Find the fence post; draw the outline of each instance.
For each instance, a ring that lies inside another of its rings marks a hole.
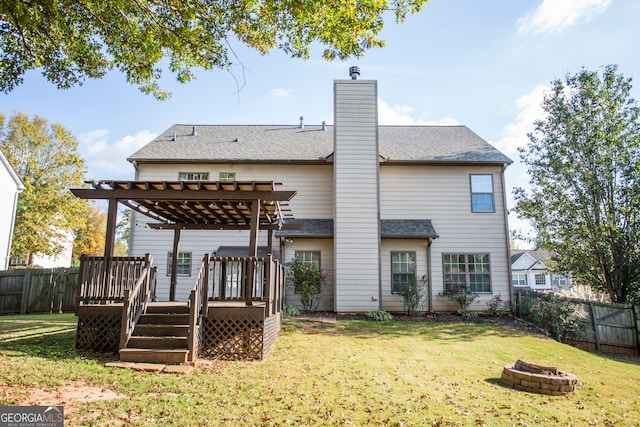
[[[589,311],[592,322],[592,327],[594,332],[594,336],[596,348],[596,350],[600,351],[600,337],[598,336],[597,329],[597,324],[593,307],[593,305],[590,301],[588,304],[589,308]]]
[[[30,269],[25,269],[25,275],[24,275],[22,292],[21,303],[20,314],[26,314],[29,303],[30,296],[31,282],[31,278],[32,274]]]
[[[632,310],[634,321],[635,331],[635,335],[636,347],[638,351],[639,355],[640,353],[640,331],[638,322],[639,322],[638,314],[638,310],[640,307],[635,305],[632,305]]]

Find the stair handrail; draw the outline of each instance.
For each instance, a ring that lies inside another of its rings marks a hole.
[[[152,256],[146,253],[144,267],[138,279],[132,289],[126,289],[124,292],[124,298],[121,324],[120,343],[119,348],[124,349],[127,345],[135,327],[141,315],[146,312],[147,305],[151,296],[152,286],[152,273],[154,268],[151,266],[152,262]]]
[[[208,289],[210,254],[205,254],[190,294],[189,301],[189,328],[187,344],[188,352],[188,360],[192,361],[198,356],[199,348],[199,343],[200,329],[202,324],[201,319],[207,315],[208,307]]]

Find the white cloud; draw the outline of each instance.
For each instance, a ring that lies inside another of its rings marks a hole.
[[[542,0],[537,9],[518,20],[518,29],[520,32],[549,33],[560,32],[566,28],[574,24],[581,19],[589,20],[604,12],[613,0]]]
[[[100,180],[105,179],[121,179],[125,180],[134,178],[134,167],[125,159],[155,138],[159,134],[146,130],[142,130],[132,135],[128,135],[112,143],[108,141],[109,131],[100,129],[80,135],[79,140],[81,153],[87,163],[88,169],[87,178]]]
[[[275,89],[271,89],[270,93],[272,97],[277,98],[288,97],[291,92],[292,91],[288,89],[279,88]]]
[[[413,108],[405,104],[391,107],[388,103],[379,98],[378,103],[379,123],[382,125],[457,125],[460,123],[453,118],[447,117],[436,120],[432,120],[414,119],[412,115],[413,113]]]
[[[544,98],[544,94],[550,89],[544,85],[538,85],[532,91],[521,96],[515,100],[516,113],[515,120],[504,127],[501,138],[494,146],[512,158],[514,163],[508,167],[505,173],[505,178],[507,186],[507,203],[510,210],[516,205],[513,196],[513,188],[520,187],[529,190],[529,176],[524,165],[519,160],[518,148],[527,146],[529,140],[527,134],[534,130],[534,121],[545,118],[545,113],[541,106]],[[528,220],[518,218],[515,212],[509,212],[509,229],[525,236],[533,236],[533,230]],[[515,243],[521,248],[531,248],[531,242],[516,239]]]
[[[550,89],[544,85],[538,85],[530,92],[519,97],[515,102],[517,113],[515,121],[505,126],[502,132],[502,138],[494,145],[500,150],[508,155],[516,154],[518,148],[526,146],[528,142],[527,134],[533,130],[533,122],[544,117],[544,112],[541,106],[546,92]]]

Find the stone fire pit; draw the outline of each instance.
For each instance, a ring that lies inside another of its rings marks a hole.
[[[577,383],[577,377],[573,374],[561,371],[554,367],[550,367],[531,364],[519,360],[514,364],[505,365],[502,372],[501,382],[506,386],[518,390],[556,396],[566,395],[573,392]]]

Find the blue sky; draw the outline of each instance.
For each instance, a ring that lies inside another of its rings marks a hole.
[[[545,89],[551,81],[577,72],[583,67],[593,70],[608,64],[617,64],[621,73],[637,80],[633,93],[638,99],[640,60],[640,27],[637,18],[640,14],[640,2],[631,0],[431,0],[420,14],[409,16],[403,24],[396,25],[390,15],[382,35],[388,44],[385,49],[369,51],[365,57],[344,62],[327,62],[321,59],[321,49],[314,49],[310,61],[293,60],[278,52],[262,56],[237,44],[234,49],[242,64],[229,72],[219,70],[197,73],[197,79],[185,85],[175,83],[168,73],[162,85],[173,93],[171,100],[162,102],[141,93],[117,73],[69,90],[58,90],[35,71],[26,75],[24,84],[8,94],[0,94],[0,112],[7,116],[18,111],[60,123],[72,132],[79,141],[81,153],[87,162],[89,179],[133,179],[133,167],[124,159],[174,123],[197,124],[297,124],[301,115],[307,124],[333,123],[332,85],[334,79],[348,78],[348,66],[357,65],[361,68],[361,78],[378,80],[380,124],[463,124],[511,157],[515,163],[506,171],[507,191],[527,184],[526,170],[518,163],[517,146],[526,146],[533,121],[543,115],[540,106]],[[510,215],[511,229],[525,229],[527,224]]]

